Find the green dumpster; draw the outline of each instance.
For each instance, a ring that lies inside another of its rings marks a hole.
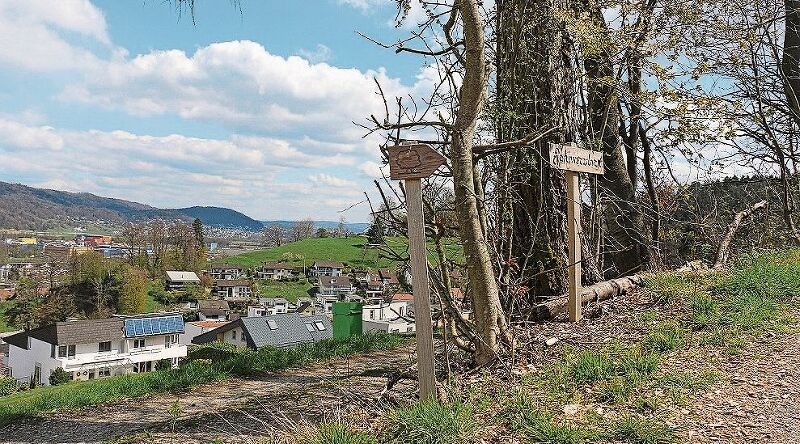
[[[362,304],[357,302],[337,302],[333,304],[333,338],[345,338],[356,335],[362,335]]]

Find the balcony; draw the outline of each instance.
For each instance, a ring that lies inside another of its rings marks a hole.
[[[78,354],[74,357],[69,359],[65,358],[57,358],[63,368],[67,370],[85,367],[88,366],[117,365],[125,363],[132,363],[184,357],[187,355],[187,346],[176,344],[171,347],[167,348],[162,345],[151,346],[137,349],[132,349],[126,353],[121,353],[118,351]]]

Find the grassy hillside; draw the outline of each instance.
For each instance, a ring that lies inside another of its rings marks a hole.
[[[225,262],[250,267],[257,266],[266,261],[287,261],[302,266],[304,259],[306,266],[310,266],[315,260],[332,260],[341,262],[350,267],[361,268],[371,268],[390,267],[394,265],[394,261],[388,258],[377,248],[365,248],[366,238],[359,236],[345,238],[313,238],[287,244],[278,247],[254,251],[227,258]],[[390,238],[386,237],[386,246],[402,255],[407,257],[407,239],[396,237]],[[460,245],[450,242],[447,246],[448,257],[459,261],[463,256]],[[434,259],[434,246],[430,243],[428,247],[430,258]]]

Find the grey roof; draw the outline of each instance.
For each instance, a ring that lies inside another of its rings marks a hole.
[[[59,322],[33,330],[20,333],[4,338],[5,341],[21,348],[27,348],[28,336],[56,345],[83,344],[97,342],[119,340],[124,338],[123,330],[124,326],[123,318],[109,318],[107,319],[93,319]]]
[[[228,302],[223,300],[198,300],[198,310],[205,310],[214,309],[221,310],[230,311],[230,307]]]
[[[342,268],[344,267],[342,263],[335,261],[328,261],[323,260],[319,261],[315,261],[313,265],[314,267],[333,268]]]
[[[198,344],[216,341],[216,335],[240,326],[246,334],[248,346],[252,348],[261,348],[267,346],[282,348],[295,346],[304,343],[310,343],[332,338],[332,326],[330,320],[324,315],[314,315],[302,316],[296,313],[252,317],[243,317],[226,325],[197,336],[191,342]],[[325,328],[321,331],[314,325],[319,322]],[[274,321],[276,328],[270,330],[269,321]],[[310,331],[306,324],[310,324],[314,331]]]
[[[215,283],[215,287],[249,287],[252,283],[248,280],[243,280],[217,280]]]
[[[337,276],[333,277],[331,276],[323,276],[319,278],[320,287],[321,286],[339,288],[351,288],[351,283],[349,276]]]

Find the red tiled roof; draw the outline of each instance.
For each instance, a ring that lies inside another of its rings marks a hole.
[[[393,294],[392,301],[413,301],[413,295],[408,293],[398,293],[394,295]]]
[[[227,324],[227,321],[193,321],[195,322],[190,322],[190,324],[203,328],[214,328]]]

